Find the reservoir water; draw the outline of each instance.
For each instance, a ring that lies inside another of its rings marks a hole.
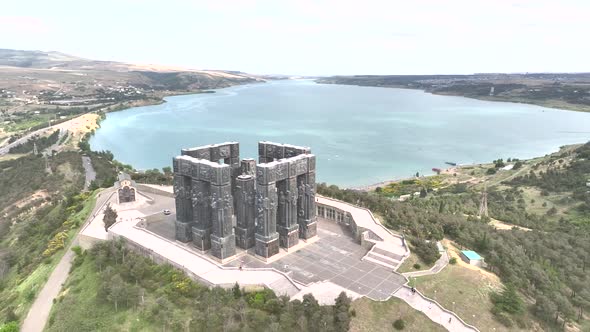
[[[171,166],[173,156],[179,155],[181,148],[231,141],[239,141],[241,158],[257,158],[257,141],[264,140],[307,146],[317,155],[317,181],[344,186],[361,186],[397,178],[408,177],[416,173],[430,174],[433,167],[446,168],[445,161],[463,164],[489,162],[498,158],[529,158],[557,151],[561,145],[590,141],[590,113],[564,111],[523,104],[482,101],[460,97],[433,95],[417,90],[317,84],[307,80],[285,80],[220,89],[215,93],[168,97],[164,104],[133,108],[109,114],[90,141],[93,150],[111,150],[118,161],[132,165],[139,170]]]

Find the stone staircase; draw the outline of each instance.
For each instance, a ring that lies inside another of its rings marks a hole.
[[[374,245],[370,251],[362,258],[362,260],[374,263],[382,266],[389,269],[397,270],[403,259],[403,256],[400,255],[379,247],[378,245]]]

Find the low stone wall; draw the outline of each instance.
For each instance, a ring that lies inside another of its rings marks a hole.
[[[78,244],[82,249],[87,250],[92,248],[96,243],[101,242],[104,240],[94,237],[85,235],[80,233],[78,236]]]
[[[168,264],[184,272],[188,277],[197,282],[208,287],[221,286],[219,285],[215,285],[204,279],[200,277],[191,271],[173,261],[166,258],[154,251],[149,249],[147,249],[140,244],[133,241],[127,238],[123,237],[126,247],[131,250],[141,255],[150,259],[157,264]],[[114,234],[109,232],[109,240],[117,239],[120,237]],[[229,285],[226,287],[230,287],[234,285]]]
[[[365,242],[369,241],[371,245],[367,244],[369,249],[376,241],[384,241],[372,231],[363,227],[358,226],[350,213],[346,211],[327,205],[319,203],[316,203],[317,217],[326,220],[347,226],[351,232],[354,239],[362,245]]]
[[[166,190],[155,187],[137,183],[136,185],[137,189],[146,193],[150,193],[172,198],[174,198],[174,194],[173,193]]]

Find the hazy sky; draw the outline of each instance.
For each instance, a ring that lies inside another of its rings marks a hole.
[[[454,0],[314,1],[308,0],[286,1],[276,0],[260,1],[106,0],[94,1],[76,0],[2,1],[0,12],[0,48],[54,50],[94,59],[173,65],[195,68],[239,70],[254,73],[275,73],[317,75],[352,74],[432,74],[490,72],[590,71],[590,1],[548,0],[515,1],[503,0]]]

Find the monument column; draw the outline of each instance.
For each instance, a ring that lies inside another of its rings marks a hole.
[[[195,247],[202,251],[210,250],[211,246],[210,238],[212,225],[211,223],[210,200],[210,186],[208,182],[193,178],[192,185],[192,198],[194,222],[192,229],[192,233],[193,243]]]
[[[236,193],[235,197],[236,205],[236,217],[237,221],[236,230],[236,242],[237,246],[244,249],[248,249],[254,246],[255,242],[255,222],[256,212],[254,204],[256,195],[255,184],[255,178],[251,175],[239,175],[236,180]]]
[[[255,250],[257,255],[267,258],[276,254],[279,252],[279,245],[278,241],[279,235],[276,231],[277,195],[276,182],[275,184],[276,172],[274,163],[256,165],[257,169],[256,208],[256,223]]]
[[[212,227],[211,240],[211,254],[216,257],[222,260],[235,255],[235,236],[233,232],[232,218],[233,212],[233,200],[231,184],[231,167],[228,165],[223,165],[212,163],[210,168],[212,177],[210,190],[211,194],[211,198],[210,202]]]
[[[277,187],[278,191],[278,203],[277,230],[279,234],[279,242],[281,247],[290,248],[298,243],[298,234],[297,211],[297,177],[290,177],[285,180],[279,182]]]
[[[179,241],[187,243],[192,240],[191,228],[193,221],[193,213],[191,199],[191,182],[192,164],[189,160],[182,157],[173,158],[174,177],[173,186],[175,198],[176,215],[175,230],[175,238]]]
[[[305,161],[307,164],[307,172],[297,177],[298,189],[298,213],[299,235],[300,238],[307,239],[317,235],[317,228],[315,202],[315,193],[316,189],[315,176],[315,155],[306,155]]]

